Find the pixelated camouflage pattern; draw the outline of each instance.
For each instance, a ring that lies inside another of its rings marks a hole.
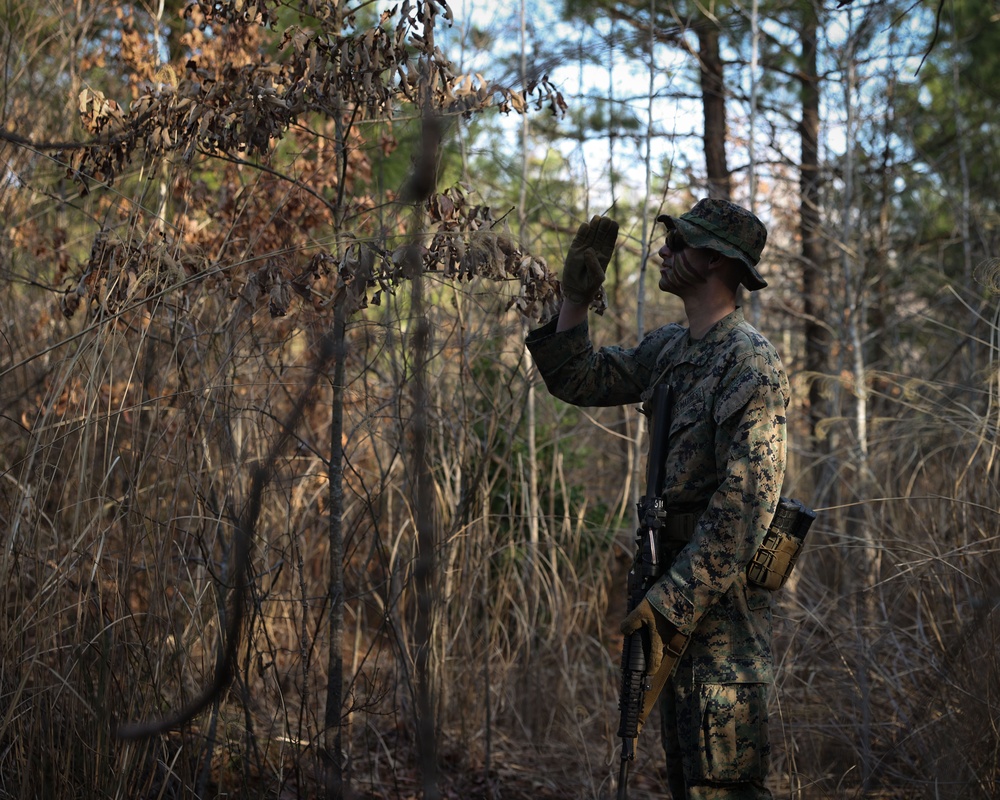
[[[666,380],[674,386],[675,398],[669,450],[665,466],[665,499],[669,510],[702,512],[689,542],[680,549],[666,573],[647,595],[654,607],[691,640],[682,662],[689,661],[698,680],[716,683],[772,681],[770,592],[748,585],[744,568],[761,541],[779,501],[785,466],[787,378],[772,344],[747,323],[740,308],[718,323],[700,340],[691,340],[685,327],[673,323],[650,333],[634,348],[611,346],[593,350],[587,322],[557,334],[554,321],[530,333],[526,342],[551,394],[569,403],[584,406],[610,406],[645,402],[657,381]]]
[[[763,800],[772,796],[765,785],[770,761],[770,744],[767,715],[767,685],[762,683],[738,683],[730,684],[700,683],[694,680],[689,664],[679,668],[661,698],[661,730],[667,765],[668,784],[673,797],[691,800]]]

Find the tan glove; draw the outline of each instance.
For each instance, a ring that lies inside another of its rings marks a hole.
[[[654,609],[648,599],[643,599],[625,619],[620,626],[621,633],[629,635],[645,627],[646,634],[643,638],[644,649],[648,646],[646,653],[647,674],[653,676],[658,672],[665,655],[675,661],[680,657],[687,640],[666,617]]]
[[[618,223],[607,217],[594,215],[589,223],[581,224],[566,256],[561,282],[563,295],[572,302],[584,305],[589,304],[594,298],[604,281],[606,269],[615,248],[619,228]]]

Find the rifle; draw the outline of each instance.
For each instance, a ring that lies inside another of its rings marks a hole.
[[[650,429],[650,445],[647,466],[646,494],[638,502],[639,525],[635,537],[636,551],[628,579],[627,613],[631,613],[643,599],[661,573],[658,550],[658,533],[666,520],[666,507],[662,495],[664,476],[664,464],[668,448],[673,399],[672,387],[664,382],[656,386],[651,400]],[[644,696],[648,688],[646,662],[640,630],[623,639],[621,664],[622,678],[619,703],[620,719],[618,735],[622,740],[621,762],[618,785],[618,800],[625,800],[629,762],[635,759],[635,744],[643,718]]]

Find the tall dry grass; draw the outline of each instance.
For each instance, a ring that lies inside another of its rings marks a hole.
[[[887,415],[878,421],[866,473],[858,474],[858,460],[845,448],[836,484],[828,494],[835,504],[822,513],[793,589],[781,599],[779,709],[781,723],[783,784],[792,797],[997,797],[1000,771],[1000,697],[1000,603],[1000,494],[998,488],[996,394],[995,376],[971,390],[914,378],[881,375],[885,393],[878,405]]]
[[[295,304],[282,319],[212,286],[160,293],[155,300],[64,320],[42,280],[52,265],[4,240],[3,355],[0,365],[0,520],[4,601],[0,624],[0,797],[279,798],[323,795],[330,604],[342,603],[345,623],[342,767],[358,797],[405,798],[419,795],[417,626],[429,621],[428,671],[444,796],[611,798],[617,769],[618,624],[632,531],[628,450],[619,446],[636,411],[579,412],[537,392],[535,446],[530,446],[526,415],[533,376],[523,354],[521,321],[504,314],[496,285],[427,281],[430,336],[425,426],[432,480],[434,557],[429,616],[422,620],[414,576],[420,523],[413,461],[413,311],[400,292],[350,322],[344,390],[321,380],[267,488],[253,546],[248,614],[233,682],[209,709],[179,731],[151,740],[124,742],[112,735],[116,723],[157,718],[181,706],[210,681],[223,644],[235,533],[255,465],[265,456],[309,378],[316,344],[328,323]],[[775,790],[783,797],[995,797],[998,793],[998,500],[996,359],[979,385],[956,387],[926,376],[881,376],[868,458],[862,461],[848,434],[824,457],[799,450],[787,490],[822,508],[793,584],[776,598],[778,682],[774,696]],[[332,403],[344,402],[343,595],[331,591],[329,483]],[[633,800],[665,794],[655,720],[645,732],[631,783]],[[830,419],[829,428],[850,431],[846,420]]]
[[[186,306],[133,307],[114,319],[61,322],[52,317],[51,298],[14,284],[5,297],[9,356],[5,364],[3,490],[5,603],[1,620],[0,796],[256,797],[313,796],[323,788],[316,746],[322,733],[327,671],[329,418],[332,387],[316,392],[267,492],[253,547],[250,610],[234,680],[225,695],[190,726],[154,741],[121,742],[112,733],[120,722],[157,718],[187,702],[210,680],[222,645],[235,523],[247,498],[250,472],[269,446],[308,375],[314,329],[205,294],[188,298]],[[604,551],[564,498],[566,479],[553,444],[546,442],[546,508],[563,510],[543,522],[544,544],[529,553],[525,453],[518,430],[526,392],[517,323],[477,306],[476,295],[438,286],[433,325],[432,391],[428,411],[435,494],[436,573],[433,582],[433,693],[449,776],[481,774],[484,787],[508,774],[528,781],[531,749],[562,740],[565,723],[579,728],[578,709],[549,683],[553,669],[570,688],[592,677],[587,651],[600,621]],[[403,797],[414,782],[414,630],[418,604],[413,582],[416,547],[407,385],[412,373],[405,304],[392,304],[351,326],[344,436],[348,497],[345,509],[345,721],[350,732],[342,758],[352,784],[362,795]],[[576,768],[566,763],[549,782],[570,780]]]
[[[320,327],[306,316],[281,318],[206,293],[184,305],[136,306],[113,320],[57,320],[48,294],[13,282],[5,296],[2,481],[4,608],[0,621],[0,797],[316,797],[324,790],[321,742],[328,672],[330,384],[316,390],[266,492],[253,547],[249,612],[234,680],[225,694],[189,726],[151,741],[122,742],[112,735],[115,723],[159,717],[194,696],[210,679],[222,644],[235,522],[246,500],[252,467],[262,458],[306,381]],[[435,572],[432,577],[430,681],[445,797],[611,797],[616,773],[617,628],[631,530],[621,451],[612,444],[620,414],[579,412],[537,395],[538,540],[531,539],[531,463],[524,417],[531,380],[520,344],[520,323],[498,313],[493,291],[430,283],[431,347],[427,427],[434,496]],[[792,585],[776,597],[778,682],[774,696],[775,791],[783,797],[996,797],[998,788],[998,480],[995,376],[970,394],[932,381],[888,377],[864,473],[851,446],[829,454],[831,485],[809,488],[800,467],[793,493],[827,497]],[[343,767],[356,797],[401,798],[418,796],[416,635],[419,601],[413,579],[417,550],[410,394],[412,321],[403,298],[393,298],[349,325],[345,423]],[[633,798],[664,796],[655,720],[643,738],[632,784]]]
[[[112,735],[115,723],[157,717],[189,700],[210,679],[222,642],[234,522],[246,498],[250,469],[262,456],[307,377],[314,330],[199,296],[183,316],[165,302],[155,315],[140,307],[113,322],[59,323],[44,316],[47,297],[16,287],[4,297],[9,353],[5,363],[2,483],[4,610],[0,623],[0,797],[313,797],[323,791],[319,755],[327,680],[329,384],[316,392],[268,490],[253,549],[250,609],[234,681],[211,709],[180,731],[151,741],[121,742]],[[518,330],[476,293],[439,285],[430,316],[433,331],[428,426],[436,503],[430,670],[443,790],[460,797],[611,797],[616,769],[617,634],[631,521],[619,517],[622,463],[601,423],[540,396],[538,432],[539,540],[532,544],[528,452],[522,418],[528,384]],[[889,393],[864,477],[846,450],[793,584],[777,598],[778,683],[774,697],[775,790],[785,797],[996,797],[998,786],[998,524],[995,404],[980,402],[984,414],[929,381],[908,381]],[[414,563],[417,556],[406,385],[410,377],[407,308],[395,302],[351,325],[345,428],[345,743],[342,762],[357,797],[399,798],[417,796]],[[663,796],[660,757],[652,723],[641,744],[632,797]]]

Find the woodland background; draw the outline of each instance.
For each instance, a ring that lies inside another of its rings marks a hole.
[[[1000,798],[1000,576],[998,508],[1000,167],[994,122],[1000,97],[1000,5],[981,0],[740,0],[533,3],[202,0],[0,1],[0,266],[2,321],[0,364],[0,798],[606,798],[615,796],[619,623],[646,445],[636,409],[572,409],[548,397],[522,345],[525,332],[557,308],[562,254],[579,223],[610,208],[623,232],[591,330],[597,343],[628,342],[683,313],[644,276],[660,235],[650,220],[712,194],[753,207],[772,231],[762,266],[771,286],[744,299],[750,317],[778,346],[794,386],[787,493],[820,510],[794,580],[776,598],[778,680],[773,700],[774,788],[779,797]],[[665,795],[654,720],[632,771],[632,798]]]

